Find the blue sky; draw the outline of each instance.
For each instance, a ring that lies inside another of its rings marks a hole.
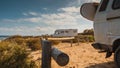
[[[92,22],[88,20],[83,18],[80,14],[80,8],[81,4],[85,3],[86,2],[96,2],[99,0],[0,0],[0,35],[34,35],[49,34],[53,34],[56,29],[78,29],[79,32],[81,32],[85,29],[93,28],[93,24]]]

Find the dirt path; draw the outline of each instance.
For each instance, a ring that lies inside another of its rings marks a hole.
[[[80,45],[78,45],[74,44],[73,47],[70,47],[70,44],[66,43],[62,43],[56,46],[56,47],[69,55],[70,59],[70,60],[69,64],[63,67],[58,66],[54,61],[53,59],[52,62],[52,68],[116,68],[114,63],[113,60],[113,56],[109,58],[105,59],[105,53],[101,53],[101,54],[96,51],[91,45],[91,43],[80,43]]]
[[[105,59],[105,53],[98,53],[97,50],[96,50],[92,47],[90,43],[80,43],[79,45],[73,44],[73,47],[70,46],[70,43],[60,43],[60,44],[55,46],[55,47],[64,52],[68,54],[70,58],[70,60],[69,64],[66,64],[68,65],[62,67],[58,66],[58,65],[53,59],[52,62],[52,68],[116,68],[114,63],[113,60],[113,56],[112,56],[109,58]],[[36,52],[36,55],[34,55],[34,59],[35,58],[40,56],[40,54]]]

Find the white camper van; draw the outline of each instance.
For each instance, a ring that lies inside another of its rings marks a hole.
[[[107,52],[106,54],[106,58],[110,57],[113,54],[111,53],[115,53],[114,55],[114,59],[118,67],[120,68],[120,0],[101,0],[101,2],[99,3],[86,3],[81,6],[80,12],[82,16],[89,20],[94,21],[94,29],[95,39],[95,43],[91,45],[96,49],[98,49],[103,52]]]
[[[59,29],[55,30],[55,33],[53,35],[53,37],[72,37],[77,36],[78,32],[78,30],[76,29]]]

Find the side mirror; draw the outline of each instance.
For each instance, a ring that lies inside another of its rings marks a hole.
[[[94,17],[96,13],[96,11],[98,7],[99,3],[86,3],[82,5],[80,9],[80,12],[83,17],[89,20],[93,21],[94,19]]]

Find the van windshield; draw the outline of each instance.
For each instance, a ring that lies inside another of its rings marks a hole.
[[[101,13],[101,11],[105,11],[108,4],[109,0],[103,0],[101,6],[99,10]]]
[[[120,0],[114,0],[112,7],[114,9],[120,9]]]

